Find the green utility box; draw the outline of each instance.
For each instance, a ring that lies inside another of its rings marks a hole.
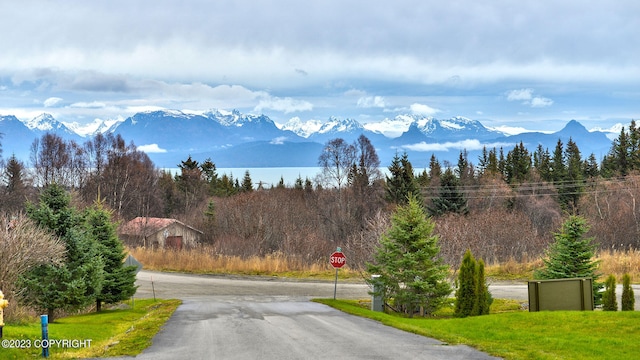
[[[594,302],[592,278],[572,278],[570,279],[534,280],[528,282],[529,311],[564,310],[594,310]]]

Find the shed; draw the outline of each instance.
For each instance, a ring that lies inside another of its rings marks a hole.
[[[138,246],[179,249],[193,247],[200,242],[203,232],[178,220],[169,218],[141,217],[138,217],[126,223],[120,227],[119,235],[123,242],[130,246]]]

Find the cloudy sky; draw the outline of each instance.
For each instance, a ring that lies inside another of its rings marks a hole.
[[[294,118],[325,121],[330,116],[354,118],[363,123],[377,123],[400,114],[423,114],[441,118],[461,116],[479,120],[490,127],[517,127],[532,130],[559,130],[569,119],[577,119],[588,128],[606,128],[640,118],[640,1],[539,0],[445,1],[254,0],[178,1],[155,0],[29,1],[3,1],[0,5],[0,115],[13,115],[26,120],[46,111],[62,121],[86,124],[100,120],[124,118],[143,110],[164,108],[199,112],[215,108],[267,115],[280,124]]]

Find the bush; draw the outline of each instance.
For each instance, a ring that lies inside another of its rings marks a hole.
[[[470,250],[467,250],[463,258],[458,277],[454,315],[458,317],[462,317],[488,314],[492,299],[485,281],[484,268],[484,261],[480,260],[476,261]]]
[[[605,283],[605,290],[602,295],[603,311],[617,311],[616,287],[616,280],[614,275],[609,275]]]
[[[635,299],[633,290],[630,285],[631,279],[630,275],[626,272],[623,276],[623,285],[621,303],[621,311],[633,311],[635,307]]]

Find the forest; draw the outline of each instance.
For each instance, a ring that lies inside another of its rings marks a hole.
[[[609,152],[599,160],[594,154],[583,155],[572,140],[564,144],[559,140],[554,149],[541,148],[527,149],[522,142],[511,148],[485,148],[478,159],[471,159],[461,150],[457,164],[443,163],[431,155],[428,169],[416,172],[406,154],[397,153],[391,164],[380,164],[374,145],[363,135],[353,145],[339,138],[328,141],[317,161],[322,170],[315,178],[298,178],[293,186],[254,187],[249,171],[241,178],[217,174],[215,159],[195,159],[189,156],[178,164],[179,172],[175,174],[157,168],[147,155],[118,135],[98,135],[82,144],[65,140],[55,134],[46,134],[32,143],[30,159],[2,158],[0,209],[8,217],[25,211],[26,203],[35,203],[41,190],[54,182],[71,192],[74,207],[87,208],[99,198],[121,224],[138,216],[175,218],[204,232],[202,244],[215,253],[243,257],[285,254],[304,263],[315,263],[339,246],[348,254],[351,266],[362,266],[368,261],[383,232],[388,228],[390,216],[396,206],[415,196],[435,222],[442,256],[449,265],[457,266],[467,249],[490,264],[512,260],[522,262],[540,257],[565,218],[570,215],[582,215],[590,226],[588,234],[602,250],[638,250],[640,227],[640,171],[640,131],[633,120],[613,142]],[[389,175],[385,176],[378,170],[387,166]]]

